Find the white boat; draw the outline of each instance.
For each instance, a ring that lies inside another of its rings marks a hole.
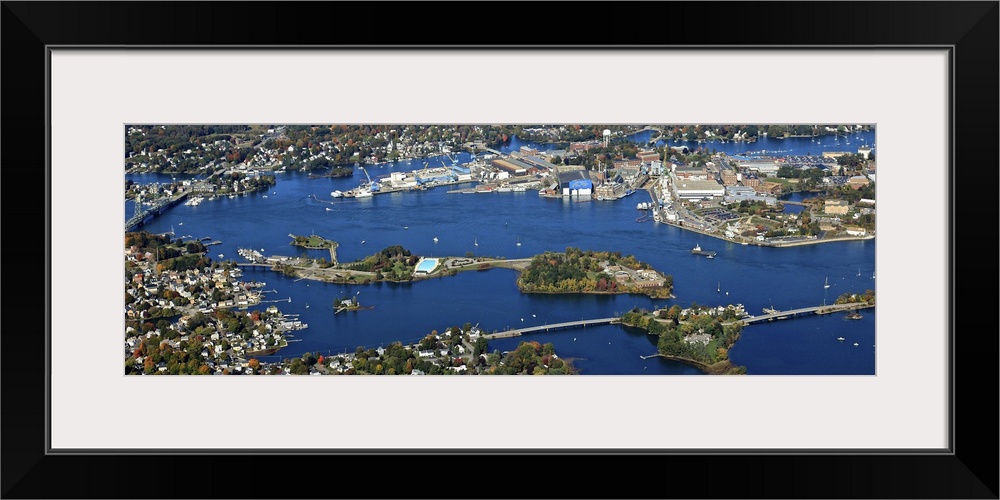
[[[521,246],[521,242],[519,241],[519,237],[517,240],[516,246]]]
[[[438,237],[434,237],[433,240],[435,243],[439,241]]]
[[[343,192],[338,190],[335,190],[330,193],[331,195],[331,197],[338,198],[343,197]]]
[[[355,195],[355,197],[359,198],[372,197],[373,195],[371,191],[369,190],[359,190]]]
[[[856,342],[852,345],[856,346],[859,346],[859,343]]]
[[[717,293],[720,293],[721,291],[721,282],[719,282],[717,286]]]
[[[262,195],[262,197],[266,199],[267,198],[269,197],[266,195]]]
[[[325,207],[325,211],[332,211],[331,208],[327,207],[326,209]]]
[[[844,337],[839,337],[835,340],[842,341],[846,340],[845,339]]]
[[[478,247],[479,246],[477,238],[474,241],[474,245]]]
[[[828,277],[825,281],[824,286],[825,289],[830,287],[830,286],[828,282]]]
[[[861,273],[860,266],[857,274],[857,276],[861,276]]]
[[[224,258],[224,254],[220,253],[219,255],[218,253],[218,257],[219,259],[223,259]]]

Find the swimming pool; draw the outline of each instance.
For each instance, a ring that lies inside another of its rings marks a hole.
[[[437,265],[437,259],[424,259],[416,265],[415,272],[430,273]]]

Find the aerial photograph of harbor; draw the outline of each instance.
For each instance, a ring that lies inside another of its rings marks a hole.
[[[124,374],[139,375],[876,375],[876,128],[874,124],[601,124],[379,124],[125,125],[124,130]]]

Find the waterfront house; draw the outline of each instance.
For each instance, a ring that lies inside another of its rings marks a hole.
[[[703,345],[707,345],[712,339],[712,335],[705,333],[700,333],[689,335],[684,337],[684,342],[689,344],[698,343]]]

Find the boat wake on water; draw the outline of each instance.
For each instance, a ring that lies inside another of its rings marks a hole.
[[[316,202],[324,204],[328,204],[332,205],[336,203],[335,202],[324,200],[319,199],[315,194],[310,194],[304,199],[310,200],[310,199]]]

